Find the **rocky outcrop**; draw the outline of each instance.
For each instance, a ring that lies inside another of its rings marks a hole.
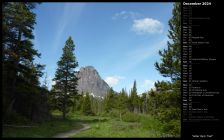
[[[110,87],[108,85],[100,76],[96,69],[92,66],[87,66],[85,67],[81,67],[79,73],[78,71],[77,77],[79,78],[78,83],[77,90],[78,88],[79,93],[84,92],[88,92],[93,95],[96,96],[101,97],[105,96],[106,92],[108,91]]]

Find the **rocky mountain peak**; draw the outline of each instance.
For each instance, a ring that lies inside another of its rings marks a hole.
[[[81,67],[79,72],[78,73],[77,77],[79,78],[78,83],[77,90],[78,88],[79,93],[84,92],[89,92],[91,95],[91,92],[94,96],[98,96],[103,97],[109,89],[109,87],[107,83],[102,79],[96,69],[92,66],[87,66],[85,67]]]

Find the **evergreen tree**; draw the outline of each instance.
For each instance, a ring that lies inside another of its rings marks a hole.
[[[172,81],[180,80],[181,76],[181,4],[179,3],[175,3],[174,6],[173,12],[173,16],[169,21],[169,26],[170,28],[168,38],[169,36],[170,41],[168,41],[168,48],[163,50],[164,51],[159,51],[160,56],[162,56],[161,60],[163,61],[160,63],[156,62],[155,65],[156,69],[164,76],[166,77],[170,77]]]
[[[117,104],[117,108],[119,109],[120,115],[120,120],[122,120],[122,110],[124,113],[128,106],[128,96],[126,91],[124,91],[126,90],[122,88],[122,90],[119,95],[118,97]]]
[[[35,64],[33,61],[36,56],[40,58],[40,54],[33,47],[32,39],[34,39],[33,32],[36,18],[36,14],[31,11],[35,8],[36,4],[27,2],[23,3],[13,2],[5,2],[2,6],[2,38],[2,47],[3,55],[2,59],[3,71],[3,111],[5,115],[9,114],[14,110],[19,113],[33,119],[34,113],[36,113],[31,110],[38,110],[38,107],[41,107],[40,102],[40,98],[41,90],[39,81],[39,77],[43,75],[42,71],[44,66],[39,64]],[[23,102],[27,100],[30,102]]]
[[[145,114],[146,113],[148,112],[148,104],[147,93],[143,93],[141,97],[140,98],[141,112]]]
[[[63,114],[63,119],[65,119],[67,112],[68,114],[69,108],[69,107],[74,100],[74,96],[77,95],[77,84],[78,78],[76,77],[76,73],[75,69],[78,65],[78,63],[74,54],[75,46],[71,37],[70,36],[67,40],[63,49],[63,53],[61,58],[60,59],[57,64],[59,66],[58,67],[55,74],[55,79],[54,77],[55,84],[53,88],[55,89],[55,92],[58,97],[58,108]],[[73,101],[72,99],[73,97]]]
[[[91,107],[91,109],[93,114],[99,114],[101,109],[100,98],[92,96],[93,95],[90,95]]]
[[[162,82],[158,81],[157,82],[156,81],[154,85],[156,89],[156,91],[161,91],[172,90],[173,88],[173,87],[171,82],[160,81]]]
[[[134,111],[136,113],[138,109],[138,104],[139,104],[137,92],[136,81],[134,81],[133,88],[131,90],[130,100],[131,104],[131,111]]]
[[[163,82],[165,81],[155,83],[156,90],[155,93],[151,94],[149,102],[150,106],[152,109],[152,113],[158,117],[162,122],[166,123],[165,127],[163,128],[171,132],[172,133],[179,134],[180,132],[181,106],[180,108],[181,102],[180,104],[181,97],[180,90],[181,68],[181,3],[175,3],[174,6],[173,13],[173,17],[169,20],[169,24],[170,28],[168,38],[169,36],[170,40],[168,43],[168,48],[163,50],[164,51],[159,51],[159,53],[162,57],[160,65],[157,61],[155,64],[156,69],[165,77],[170,77],[172,81],[171,83],[169,82]]]
[[[97,101],[97,110],[98,114],[102,113],[103,111],[103,99],[102,98],[98,98]]]
[[[85,95],[83,91],[82,91],[80,95],[79,93],[77,97],[79,98],[75,98],[78,100],[76,100],[77,102],[75,103],[79,104],[75,106],[78,107],[79,112],[80,111],[82,111],[82,106],[84,101],[84,97]]]
[[[168,42],[168,49],[159,52],[162,57],[162,63],[158,64],[158,63],[155,64],[156,68],[163,76],[171,78],[172,82],[165,82],[163,81],[159,82],[159,81],[155,83],[156,90],[157,91],[155,92],[160,94],[155,94],[156,96],[154,97],[160,96],[162,97],[158,97],[158,103],[159,102],[161,102],[159,100],[164,100],[166,101],[162,101],[160,106],[167,107],[173,107],[178,109],[179,111],[180,107],[180,101],[178,101],[180,98],[180,85],[181,67],[180,63],[181,57],[181,48],[180,44],[181,38],[181,10],[180,3],[175,3],[174,6],[173,13],[173,17],[169,20],[169,24],[170,28],[168,37],[171,39],[171,42]]]
[[[34,37],[32,31],[34,28],[35,21],[35,17],[36,15],[31,11],[34,7],[35,9],[35,4],[31,3],[19,3],[9,2],[3,4],[3,25],[2,23],[3,31],[2,33],[3,37],[3,67],[6,72],[4,76],[7,78],[7,82],[9,82],[6,86],[8,85],[8,89],[11,89],[10,92],[12,95],[14,94],[17,81],[18,77],[19,76],[27,79],[30,78],[28,75],[35,76],[34,73],[38,70],[34,68],[37,67],[33,62],[35,56],[41,57],[40,56],[40,54],[33,48],[32,39],[34,39]],[[40,67],[39,64],[38,67]]]
[[[91,102],[89,93],[87,92],[84,97],[84,100],[82,106],[82,111],[85,115],[89,115],[93,114],[91,108]]]
[[[113,90],[113,88],[110,88],[108,91],[106,96],[104,100],[105,106],[105,110],[106,112],[110,112],[112,109],[113,108],[115,107],[115,94]]]

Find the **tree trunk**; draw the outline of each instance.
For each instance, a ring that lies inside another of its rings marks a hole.
[[[139,104],[138,112],[141,113],[141,108]]]
[[[134,106],[134,113],[137,113],[137,108],[138,107]]]
[[[63,120],[65,120],[65,117],[66,117],[66,102],[67,102],[67,91],[69,90],[67,89],[68,80],[67,80],[67,74],[65,79],[65,93],[64,93],[65,94],[63,99]],[[67,67],[66,73],[68,73],[68,67]],[[68,65],[67,65],[68,66]]]
[[[66,96],[64,96],[63,101],[62,114],[63,112],[63,120],[65,120],[66,112],[65,102],[66,98],[65,100]]]
[[[74,113],[75,112],[76,100],[74,96],[73,103],[72,112]]]
[[[63,120],[65,120],[66,113],[65,108],[65,104],[63,102]]]
[[[65,111],[63,109],[63,120],[65,120]]]
[[[11,70],[12,74],[11,72],[12,76],[11,74],[12,78],[11,93],[12,100],[9,105],[9,107],[8,107],[6,112],[7,114],[11,112],[12,112],[13,106],[15,102],[16,98],[15,94],[15,90],[17,79],[17,70],[18,72],[17,68],[19,63],[19,56],[16,58],[15,58],[13,63],[14,69]],[[18,35],[17,44],[15,46],[15,53],[17,53],[17,49],[19,46],[21,38],[21,32],[19,31]]]
[[[6,112],[6,116],[12,112],[13,110],[13,106],[15,102],[16,99],[15,98],[13,99],[12,100],[7,108]]]
[[[19,56],[15,57],[13,64],[14,65],[14,69],[12,71],[12,77],[13,75],[12,84],[12,90],[11,93],[12,91],[12,96],[14,96],[15,92],[15,88],[17,80],[17,72],[18,72],[17,68],[19,63],[20,57],[19,55],[21,54],[16,54]],[[19,30],[18,35],[17,43],[15,47],[15,48],[14,52],[15,51],[14,53],[18,53],[18,49],[20,45],[21,37],[21,33]]]

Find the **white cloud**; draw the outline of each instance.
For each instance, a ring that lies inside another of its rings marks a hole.
[[[134,19],[142,17],[143,15],[139,13],[130,11],[120,11],[122,12],[115,13],[115,14],[112,18],[113,20],[120,19],[128,19],[129,18]]]
[[[116,85],[117,85],[120,80],[125,79],[125,77],[121,76],[109,76],[105,78],[106,83],[110,86],[112,87]]]
[[[112,18],[113,20],[122,19],[132,19],[129,21],[133,21],[132,27],[131,29],[138,34],[149,34],[162,33],[163,31],[163,25],[159,20],[147,17],[144,15],[140,13],[129,11],[120,11],[122,12],[115,13],[113,17]]]
[[[55,85],[56,84],[55,80],[54,82],[52,78],[51,82],[51,86]]]
[[[135,20],[132,22],[134,22],[132,26],[132,30],[136,32],[138,34],[147,34],[162,33],[163,31],[163,24],[159,21],[155,19],[149,18],[144,18],[142,19]]]
[[[53,81],[53,77],[49,76],[47,76],[47,83],[48,89],[51,89],[54,84],[55,86],[55,81]]]
[[[145,81],[144,79],[143,85],[142,83],[141,88],[147,91],[154,87],[154,85],[155,81],[147,79]]]

